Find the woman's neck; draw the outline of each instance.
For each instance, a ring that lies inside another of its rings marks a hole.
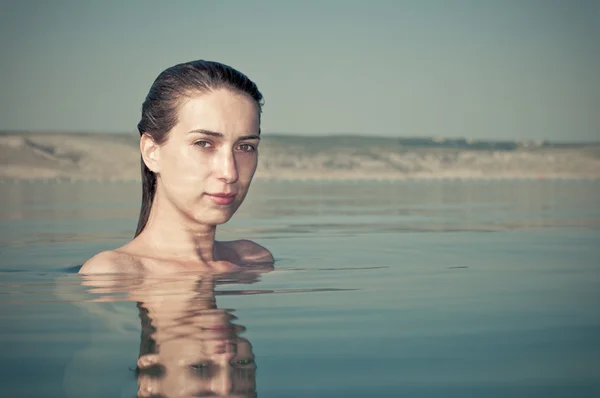
[[[138,237],[153,253],[157,253],[159,258],[165,258],[183,261],[201,261],[207,263],[217,260],[216,255],[215,240],[216,226],[199,224],[186,218],[166,200],[162,200],[158,195],[154,200],[147,224],[142,232]]]

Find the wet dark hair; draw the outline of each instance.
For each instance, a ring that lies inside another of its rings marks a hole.
[[[217,62],[200,60],[177,64],[161,72],[152,85],[143,103],[141,119],[137,126],[140,135],[147,134],[159,145],[166,141],[171,130],[177,123],[179,110],[184,100],[198,94],[204,93],[224,88],[239,93],[247,95],[259,105],[259,115],[263,104],[263,97],[256,85],[245,75],[229,66]],[[156,190],[156,175],[145,164],[142,157],[141,162],[142,188],[142,201],[139,219],[135,234],[136,238],[143,230],[147,224]]]

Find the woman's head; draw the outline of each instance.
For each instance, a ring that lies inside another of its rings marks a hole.
[[[148,220],[157,189],[161,189],[166,198],[182,213],[194,221],[217,224],[227,221],[243,201],[257,164],[257,148],[260,131],[260,115],[263,98],[257,87],[248,77],[234,69],[220,63],[200,60],[176,65],[163,71],[154,82],[142,106],[142,116],[137,128],[141,136],[143,198],[136,236],[143,230]]]

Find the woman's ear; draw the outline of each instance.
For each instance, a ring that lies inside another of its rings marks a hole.
[[[143,133],[140,139],[140,151],[144,162],[148,169],[155,173],[159,173],[159,162],[160,146],[152,138],[148,133]]]

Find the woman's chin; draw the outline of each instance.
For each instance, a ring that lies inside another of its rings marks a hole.
[[[211,225],[220,225],[225,223],[229,221],[233,214],[226,212],[215,212],[212,214],[203,214],[202,217],[197,217],[196,220],[202,224]]]

